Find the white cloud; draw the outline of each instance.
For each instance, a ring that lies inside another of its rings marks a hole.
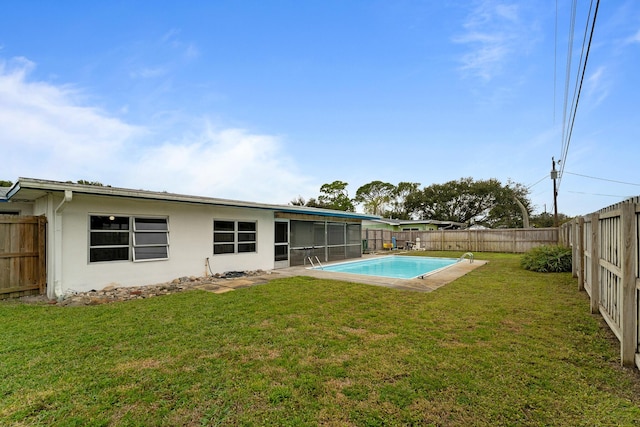
[[[148,143],[150,139],[157,138],[152,129],[131,125],[100,110],[81,103],[82,92],[69,86],[57,86],[43,81],[31,81],[27,78],[36,65],[24,58],[16,58],[9,61],[0,61],[0,147],[3,158],[2,179],[14,180],[21,176],[65,181],[83,179],[116,186],[272,203],[286,203],[299,194],[310,194],[313,190],[308,179],[297,172],[295,163],[287,155],[280,139],[273,136],[256,134],[240,129],[214,128],[206,122],[195,125],[189,123],[190,129],[174,129],[172,134],[184,136],[171,139],[165,138],[161,144]]]
[[[502,73],[504,65],[511,60],[513,55],[527,50],[527,46],[530,42],[526,35],[529,31],[519,18],[520,12],[518,5],[487,0],[481,2],[469,15],[463,25],[464,31],[452,40],[456,43],[468,46],[469,51],[460,58],[461,65],[460,70],[467,75],[478,76],[487,81]]]
[[[609,96],[610,90],[610,82],[607,78],[606,70],[604,66],[600,66],[592,73],[588,77],[586,81],[586,93],[589,97],[589,103],[590,108],[595,108],[604,100]]]
[[[166,67],[143,67],[136,70],[132,70],[129,74],[131,78],[143,78],[143,79],[160,77],[168,73]]]
[[[190,60],[198,58],[200,54],[200,52],[196,45],[192,43],[189,43],[186,47],[184,51],[184,54],[185,58]]]
[[[80,92],[69,86],[55,86],[45,82],[30,82],[26,78],[36,65],[25,58],[15,58],[9,61],[0,61],[0,144],[3,156],[9,159],[3,167],[4,174],[10,174],[3,179],[15,179],[16,175],[74,179],[73,172],[80,174],[79,180],[105,169],[105,163],[119,152],[126,142],[144,130],[110,117],[98,109],[79,105]]]
[[[627,39],[627,42],[630,43],[640,43],[640,30],[638,30],[635,34]]]
[[[161,79],[169,80],[172,75],[180,70],[184,65],[196,60],[200,57],[200,52],[196,44],[189,42],[184,42],[179,39],[180,30],[176,29],[171,29],[161,37],[151,42],[142,42],[136,46],[136,53],[127,61],[129,65],[129,77],[133,79],[146,79],[159,81]],[[156,60],[158,57],[165,58],[161,61]],[[140,45],[145,46],[141,49]]]
[[[160,146],[144,150],[143,156],[132,171],[130,181],[153,183],[154,189],[171,191],[179,186],[181,192],[225,198],[276,203],[286,203],[297,195],[309,193],[311,188],[307,178],[297,173],[294,162],[286,155],[279,139],[273,136],[252,134],[242,129],[214,129],[207,124],[200,134],[187,137],[178,142],[167,142]]]
[[[160,38],[161,45],[167,45],[176,50],[181,51],[184,58],[188,60],[192,60],[198,58],[200,54],[199,50],[196,45],[192,42],[182,42],[179,38],[181,31],[180,29],[172,28]]]
[[[173,39],[177,38],[181,32],[181,30],[176,28],[173,28],[168,31],[161,37],[161,41],[164,43],[171,41]]]

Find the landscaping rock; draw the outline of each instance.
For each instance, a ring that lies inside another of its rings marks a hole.
[[[58,300],[50,300],[43,295],[20,298],[23,303],[43,303],[65,307],[96,305],[129,300],[150,298],[190,290],[203,290],[215,293],[224,293],[235,289],[248,287],[266,283],[268,280],[265,276],[273,273],[260,270],[247,272],[231,272],[233,277],[227,277],[228,273],[221,275],[198,277],[193,276],[177,278],[169,282],[144,286],[126,287],[119,287],[115,285],[109,285],[98,291],[94,290],[82,293],[70,293]]]

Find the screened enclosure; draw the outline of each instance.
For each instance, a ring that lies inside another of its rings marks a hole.
[[[312,258],[315,263],[317,257],[321,262],[335,261],[361,257],[361,223],[355,223],[324,221],[310,221],[290,220],[290,266],[309,264],[308,257]]]

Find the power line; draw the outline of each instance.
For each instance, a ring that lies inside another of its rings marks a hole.
[[[553,79],[554,83],[553,90],[553,123],[555,127],[556,114],[557,80],[557,57],[558,23],[558,0],[555,0],[555,15],[554,38],[554,70]]]
[[[570,193],[580,194],[589,195],[600,196],[609,197],[622,198],[624,199],[632,197],[630,196],[610,195],[608,194],[591,193],[575,191],[567,191]]]
[[[596,177],[587,175],[569,172],[564,172],[571,175],[573,175],[588,178],[596,180],[606,181],[616,183],[635,186],[639,186],[640,188],[640,184],[621,181],[603,178]]]
[[[548,178],[548,174],[545,174],[542,178],[533,184],[532,184],[528,186],[527,185],[527,189],[530,189]]]
[[[582,61],[582,53],[581,55],[582,71],[580,79],[580,83],[574,98],[573,109],[573,114],[570,120],[569,130],[563,152],[558,185],[558,190],[561,183],[569,147],[571,140],[576,115],[585,76],[588,59],[593,37],[597,16],[600,0],[597,0],[594,12],[588,41],[586,51],[584,49],[584,43],[589,25],[589,18],[591,15],[591,10],[593,6],[593,0],[592,0],[587,20],[583,42],[584,61]]]
[[[569,79],[566,80],[565,95],[565,120],[563,120],[562,137],[562,145],[560,159],[558,163],[560,166],[560,173],[558,181],[558,189],[561,182],[561,176],[564,169],[562,163],[566,161],[570,140],[567,128],[572,126],[571,116],[577,106],[576,103],[576,97],[578,89],[579,78],[576,78],[571,106],[569,113],[569,125],[567,125],[566,116],[567,101],[566,96],[568,91]],[[587,32],[591,15],[591,11],[593,4],[593,0],[592,0],[587,17],[583,36],[581,53],[578,64],[578,71],[583,65],[583,61],[587,36]],[[574,31],[574,23],[576,10],[574,8],[573,12],[571,30]],[[567,68],[567,76],[570,70]],[[572,55],[570,51],[568,55]]]
[[[569,86],[571,75],[571,69],[575,24],[575,20],[577,8],[577,0],[573,0],[572,3],[570,24],[568,45],[567,52],[567,59],[565,77],[563,110],[562,133],[562,137],[561,144],[562,142],[561,153],[564,152],[564,148],[566,127],[566,122],[568,105]]]

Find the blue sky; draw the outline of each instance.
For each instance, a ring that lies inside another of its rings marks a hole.
[[[484,1],[383,1],[335,0],[162,2],[158,1],[112,1],[108,2],[5,0],[0,15],[0,143],[3,158],[0,179],[16,180],[19,176],[59,180],[92,180],[115,186],[284,204],[298,196],[317,197],[321,185],[338,179],[349,183],[350,194],[369,181],[439,183],[462,178],[511,180],[529,186],[536,212],[552,211],[551,157],[562,158],[565,84],[569,46],[571,0],[559,0],[556,44],[556,0]],[[640,1],[604,1],[600,7],[578,110],[559,188],[559,211],[570,215],[585,214],[640,193],[638,166],[640,155]],[[580,0],[576,15],[569,95],[572,99],[589,4]]]

